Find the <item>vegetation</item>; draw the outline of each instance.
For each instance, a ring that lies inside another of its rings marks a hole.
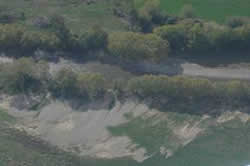
[[[193,5],[184,5],[180,12],[180,17],[187,18],[195,18],[195,12],[192,6]]]
[[[219,82],[215,82],[204,79],[197,79],[187,78],[179,76],[175,77],[146,75],[141,77],[135,78],[129,81],[128,86],[128,92],[144,100],[149,98],[152,102],[152,106],[157,107],[164,110],[172,110],[192,113],[196,114],[196,113],[200,114],[209,111],[216,114],[221,112],[217,112],[218,110],[222,110],[226,108],[241,108],[248,107],[250,98],[250,87],[248,83],[243,82],[239,81]]]
[[[2,91],[13,94],[18,93],[25,93],[36,92],[38,93],[44,90],[44,87],[46,87],[48,82],[49,77],[48,70],[48,65],[44,62],[35,63],[34,59],[28,58],[22,58],[18,60],[11,64],[2,64],[0,68],[1,72],[0,73],[0,86]]]
[[[108,45],[108,49],[111,55],[126,61],[144,61],[142,60],[156,61],[160,60],[160,59],[168,56],[169,51],[168,42],[163,40],[159,37],[153,34],[148,34],[146,35],[137,33],[129,32],[122,32],[118,33],[114,33],[109,36]]]
[[[237,119],[235,119],[223,124],[221,124],[218,126],[210,128],[205,134],[199,137],[191,143],[176,153],[173,157],[168,160],[156,158],[151,160],[151,164],[156,162],[160,165],[164,163],[164,165],[188,166],[189,164],[191,165],[198,166],[202,162],[204,166],[208,166],[212,165],[214,166],[229,165],[247,165],[249,162],[249,139],[250,135],[247,132],[250,128],[249,120],[247,123],[243,123]]]
[[[250,16],[249,10],[248,10],[250,6],[250,1],[248,0],[240,1],[242,0],[226,0],[228,1],[220,0],[212,0],[208,1],[208,0],[203,1],[195,0],[180,0],[176,1],[168,0],[160,0],[161,4],[161,9],[165,10],[171,14],[175,14],[180,13],[180,12],[184,5],[192,4],[193,8],[194,9],[197,16],[206,19],[220,22],[221,23],[225,21],[229,16]]]
[[[58,98],[79,98],[85,101],[92,101],[103,98],[108,91],[112,91],[119,98],[134,97],[162,111],[183,112],[191,114],[201,114],[205,113],[218,114],[227,109],[236,109],[247,111],[250,101],[250,83],[242,81],[213,81],[205,79],[197,79],[179,76],[175,77],[147,75],[120,81],[106,80],[102,74],[77,72],[66,68],[61,70],[53,76],[49,74],[49,67],[47,63],[42,61],[36,61],[32,58],[39,49],[50,53],[59,52],[70,52],[82,57],[89,56],[94,59],[104,58],[120,64],[144,62],[157,63],[171,56],[175,56],[179,53],[221,52],[234,51],[248,52],[250,40],[249,0],[240,1],[230,0],[226,3],[222,0],[201,1],[197,0],[181,0],[177,1],[163,0],[103,0],[97,1],[93,0],[40,0],[36,1],[24,0],[13,0],[5,1],[1,0],[0,5],[0,51],[9,56],[14,52],[17,57],[25,57],[16,60],[12,63],[0,64],[0,91],[11,95],[22,94],[30,95],[35,94],[45,94],[49,93]],[[8,128],[7,123],[14,123],[16,120],[0,109],[0,165],[52,165],[89,165],[138,165],[126,159],[122,164],[120,160],[111,162],[107,160],[102,161],[82,160],[67,153],[62,152],[39,141],[35,141],[24,133]],[[139,117],[135,118],[127,116],[129,121],[116,127],[108,128],[116,136],[127,135],[140,147],[146,147],[149,152],[156,153],[162,145],[167,147],[176,146],[170,143],[176,137],[171,137],[170,122],[162,121],[153,126],[151,125],[158,120],[153,117],[147,118]],[[196,154],[196,159],[189,163],[195,165],[199,164],[197,158],[206,158],[215,163],[212,158],[207,158],[207,153],[212,153],[221,157],[225,152],[224,147],[215,153],[210,145],[220,145],[221,142],[210,133],[180,152],[177,156],[189,160],[192,148],[199,150],[202,145],[206,153]],[[249,131],[249,124],[247,123],[238,130],[225,126],[218,130],[210,129],[222,140],[228,141],[231,145],[239,137],[250,136],[241,134]],[[181,121],[183,117],[191,120],[200,116],[172,113],[175,118]],[[230,146],[228,155],[239,154],[238,148]],[[170,165],[177,162],[184,164],[177,157],[169,160]],[[241,161],[249,156],[249,149],[245,155],[240,156]],[[242,139],[245,144],[249,143],[246,139]],[[101,58],[97,53],[103,53]],[[206,147],[203,142],[209,142]],[[60,55],[73,55],[71,54],[56,54]],[[220,23],[208,21],[215,20]],[[233,131],[234,135],[228,131]]]
[[[188,121],[192,126],[197,120],[200,120],[200,117],[186,114],[170,113],[166,115],[161,114],[161,117],[158,115],[146,117],[142,116],[134,116],[133,113],[125,114],[128,121],[127,123],[124,123],[117,126],[113,126],[108,128],[112,135],[117,136],[127,135],[137,146],[138,149],[142,147],[147,149],[148,155],[153,154],[158,152],[160,148],[164,146],[165,148],[170,149],[174,152],[180,147],[176,141],[176,140],[180,139],[175,136],[171,127],[186,124],[184,123]]]
[[[51,90],[56,96],[67,97],[65,98],[72,97],[79,97],[91,100],[94,99],[102,97],[105,93],[107,89],[105,88],[106,84],[105,83],[105,79],[102,75],[93,73],[77,73],[69,69],[65,68],[58,72],[53,81],[52,82]]]
[[[148,0],[140,7],[136,7],[136,3],[127,8],[122,7],[124,2],[122,1],[116,5],[127,11],[130,18],[132,31],[141,31],[144,33],[134,32],[118,32],[108,33],[100,26],[95,26],[88,30],[86,29],[84,33],[74,33],[67,27],[65,18],[59,15],[52,15],[43,29],[37,30],[31,29],[19,24],[0,24],[0,49],[6,52],[10,51],[15,51],[23,55],[32,54],[37,50],[43,50],[53,52],[57,51],[78,52],[93,52],[104,51],[105,55],[109,55],[128,61],[143,61],[141,60],[158,61],[163,57],[167,57],[170,53],[176,53],[186,51],[193,53],[208,51],[219,51],[223,52],[230,51],[249,51],[250,29],[249,19],[245,17],[232,17],[228,20],[227,25],[221,25],[212,22],[208,22],[194,18],[193,10],[191,6],[185,6],[183,9],[182,17],[174,17],[166,14],[160,10],[160,3],[156,0],[152,1]],[[133,27],[139,27],[139,29],[133,29]],[[132,5],[135,2],[131,0]]]
[[[221,81],[212,81],[204,79],[195,79],[178,76],[175,77],[147,75],[133,78],[126,83],[124,81],[122,84],[115,81],[107,81],[102,75],[94,73],[78,73],[66,68],[59,71],[54,77],[50,76],[48,65],[44,62],[35,63],[35,61],[30,58],[22,58],[20,59],[13,62],[15,63],[1,65],[0,80],[1,90],[6,93],[16,94],[20,93],[24,93],[28,94],[33,93],[47,93],[49,90],[56,97],[74,98],[78,97],[90,100],[101,98],[105,95],[109,88],[113,88],[113,91],[117,92],[119,98],[129,95],[135,96],[143,100],[150,100],[152,106],[165,110],[179,110],[183,112],[198,113],[209,111],[213,113],[221,113],[212,110],[222,110],[226,108],[242,109],[249,106],[250,94],[250,87],[249,83],[241,81],[229,81],[225,82]],[[199,112],[199,108],[203,108],[201,112]]]
[[[232,28],[235,28],[240,27],[244,25],[250,24],[250,18],[241,16],[242,17],[238,16],[231,16],[233,17],[228,17],[226,21],[226,24]]]
[[[146,0],[142,6],[135,9],[133,14],[134,14],[135,19],[143,32],[151,32],[154,26],[157,25],[161,25],[166,23],[168,17],[166,13],[162,12],[160,9],[160,1],[158,0]]]
[[[97,8],[103,16],[108,11],[107,15],[111,18],[117,16],[129,22],[131,28],[126,30],[136,31],[140,31],[144,33],[150,33],[153,31],[167,42],[162,41],[152,35],[134,34],[137,42],[141,44],[134,45],[140,45],[138,49],[131,48],[130,52],[138,52],[144,54],[141,47],[147,45],[149,40],[159,41],[153,43],[154,47],[147,50],[147,54],[151,53],[161,56],[156,50],[163,50],[156,43],[163,42],[163,49],[168,41],[173,52],[186,51],[196,52],[199,51],[216,50],[227,51],[228,49],[240,51],[249,49],[249,19],[247,15],[243,17],[239,16],[229,17],[226,22],[227,26],[205,21],[195,18],[196,13],[203,7],[197,9],[196,5],[201,3],[186,2],[182,0],[178,6],[182,10],[179,12],[175,12],[175,15],[167,13],[160,9],[167,4],[166,8],[177,5],[178,3],[174,2],[155,0],[131,0],[127,1],[121,0],[106,0],[95,2],[68,1],[62,1],[54,0],[42,3],[36,2],[32,3],[28,1],[16,2],[16,0],[12,0],[8,5],[2,2],[0,4],[0,15],[11,15],[11,13],[19,13],[20,17],[14,17],[18,19],[12,19],[8,16],[11,21],[3,22],[0,25],[0,49],[4,51],[15,50],[24,54],[31,53],[39,49],[47,51],[51,51],[90,52],[103,50],[107,52],[107,46],[109,46],[109,53],[117,55],[116,49],[112,48],[114,45],[113,41],[124,39],[128,41],[133,39],[130,32],[112,33],[109,35],[105,30],[105,26],[98,24],[87,27],[81,26],[81,32],[69,26],[69,19],[74,14],[66,12],[64,17],[60,11],[71,11],[74,7],[75,13],[80,14],[77,10],[84,7],[84,11],[90,12],[87,8],[94,9],[93,13],[98,13]],[[58,6],[57,10],[53,13],[49,12],[47,15],[37,16],[34,18],[28,14],[27,6],[44,5],[44,6],[52,8]],[[24,8],[19,10],[15,9],[15,4],[22,4]],[[35,27],[29,27],[26,23],[28,20],[32,22],[32,18]],[[223,5],[232,5],[231,1]],[[107,10],[108,5],[112,10]],[[239,5],[245,4],[242,1]],[[126,55],[121,52],[121,56]],[[149,55],[145,55],[146,60]],[[201,2],[202,5],[207,2]],[[113,11],[113,15],[109,12]],[[141,57],[141,54],[136,57]],[[241,7],[249,6],[245,5]]]
[[[41,32],[35,31],[29,31],[22,26],[17,24],[0,24],[0,36],[1,50],[6,51],[12,50],[13,51],[17,51],[20,53],[29,52],[33,52],[38,49],[49,50],[54,50],[59,48],[59,42],[60,42],[57,36],[53,33],[40,31]]]
[[[1,90],[5,93],[15,94],[24,93],[28,94],[33,93],[47,93],[47,91],[53,92],[55,96],[68,97],[83,97],[87,99],[95,99],[103,96],[106,90],[105,86],[106,86],[104,77],[102,75],[93,73],[77,73],[69,69],[63,69],[58,72],[54,78],[49,73],[49,67],[47,63],[43,61],[36,62],[31,58],[21,58],[17,60],[10,64],[2,64],[0,67],[0,84]]]
[[[199,116],[180,113],[170,113],[148,116],[148,114],[135,117],[129,115],[129,121],[119,125],[110,127],[109,130],[115,136],[127,136],[139,147],[147,148],[148,153],[154,156],[137,165],[146,166],[154,165],[159,166],[165,165],[178,166],[200,166],[201,162],[205,166],[211,166],[242,165],[247,165],[249,162],[249,148],[250,144],[249,139],[250,135],[249,133],[250,125],[249,121],[245,123],[237,118],[221,124],[217,124],[216,126],[209,126],[215,123],[215,118],[209,118],[202,121],[202,116]],[[193,126],[203,129],[202,134],[198,135],[196,139],[184,146],[179,144],[182,140],[175,135],[175,127],[180,126],[181,129],[185,128],[186,129]],[[161,155],[159,151],[163,146],[174,154],[166,159],[165,155]]]
[[[245,25],[235,28],[230,28],[226,26],[219,25],[215,23],[205,22],[200,21],[196,22],[192,20],[186,20],[178,24],[172,25],[165,25],[154,29],[154,33],[162,37],[163,39],[168,40],[173,51],[178,52],[183,51],[187,51],[195,53],[195,52],[208,51],[212,50],[212,51],[224,51],[222,52],[233,51],[248,50],[247,46],[249,42],[249,35],[250,27],[249,25]]]
[[[110,31],[119,31],[127,29],[127,23],[113,15],[111,8],[113,7],[113,3],[109,0],[94,1],[68,0],[53,0],[47,1],[41,0],[37,1],[17,0],[12,0],[8,1],[0,1],[0,23],[2,14],[4,18],[11,18],[9,22],[14,22],[19,23],[30,29],[41,30],[42,25],[46,25],[52,16],[57,15],[63,17],[65,21],[65,25],[71,30],[77,33],[84,33],[88,29],[96,25],[100,26],[104,29]]]

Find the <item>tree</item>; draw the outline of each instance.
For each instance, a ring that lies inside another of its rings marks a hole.
[[[169,41],[170,46],[173,51],[182,51],[186,49],[188,40],[186,27],[184,25],[180,24],[175,24],[177,25],[167,25],[159,27],[155,29],[154,28],[154,33],[156,34],[165,40]]]
[[[168,42],[153,34],[144,34],[129,32],[121,32],[117,33],[113,33],[109,36],[108,49],[111,55],[123,60],[128,61],[135,61],[144,60],[153,61],[157,61],[168,56],[169,51],[170,51]]]
[[[239,16],[231,16],[233,17],[228,17],[226,21],[226,25],[227,25],[232,28],[235,28],[240,27],[244,25],[250,24],[250,18]]]
[[[136,16],[139,23],[142,28],[142,31],[145,32],[151,32],[153,28],[154,24],[159,25],[164,24],[166,20],[167,15],[165,13],[164,14],[160,8],[160,1],[158,0],[146,0],[143,5],[142,7],[137,10],[137,14]]]
[[[98,26],[96,26],[92,27],[83,37],[82,40],[84,40],[85,46],[87,50],[95,50],[106,49],[107,45],[108,35],[102,28]]]
[[[77,86],[81,95],[82,96],[86,96],[90,99],[94,99],[99,97],[103,95],[105,91],[105,82],[106,82],[104,77],[100,74],[92,73],[80,73],[78,76],[77,82]]]
[[[194,9],[192,5],[184,5],[180,12],[180,16],[184,18],[192,18],[196,17]]]
[[[25,30],[24,31],[24,27],[21,26],[16,24],[2,24],[4,25],[0,25],[0,48],[6,50],[10,49],[14,49],[16,50],[20,48],[20,41]]]
[[[54,33],[48,32],[42,32],[30,31],[26,31],[22,36],[21,41],[20,39],[20,43],[22,50],[23,50],[27,52],[33,52],[37,50],[38,49],[46,50],[48,51],[52,51],[58,49],[59,49],[60,44],[60,40],[59,39]]]
[[[20,59],[13,62],[13,64],[9,64],[3,65],[1,67],[0,80],[1,78],[1,86],[4,90],[5,91],[11,93],[19,93],[38,92],[45,89],[41,88],[44,87],[49,79],[49,75],[48,68],[47,64],[45,62],[37,63],[32,59],[30,58],[20,58]]]
[[[188,41],[187,46],[190,51],[195,51],[193,52],[199,51],[203,51],[210,50],[208,49],[212,47],[211,46],[205,30],[203,26],[203,24],[194,24],[188,31],[187,33],[188,37]]]
[[[72,44],[74,44],[73,37],[73,36],[71,32],[67,27],[65,23],[65,18],[59,15],[55,14],[51,16],[50,21],[51,26],[50,26],[52,30],[62,42],[61,41],[61,46],[63,49],[70,50],[72,49]]]
[[[54,79],[54,83],[52,84],[52,88],[55,94],[59,96],[68,97],[76,96],[78,94],[77,83],[77,74],[73,71],[72,70],[67,68],[63,68],[57,73]]]

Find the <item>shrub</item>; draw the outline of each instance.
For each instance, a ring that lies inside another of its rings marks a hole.
[[[65,50],[73,50],[75,42],[74,39],[73,35],[69,29],[67,27],[65,23],[65,18],[60,15],[55,14],[50,17],[50,28],[62,42],[59,44],[61,44],[60,47]]]
[[[33,52],[37,50],[38,49],[42,49],[48,51],[52,51],[60,49],[60,44],[65,41],[62,41],[57,37],[55,33],[43,31],[30,31],[26,29],[22,26],[17,24],[1,24],[0,27],[0,49],[4,50],[5,51],[14,50],[12,51],[17,51],[20,53]]]
[[[239,16],[234,16],[227,18],[226,23],[226,25],[227,25],[232,28],[235,28],[240,27],[244,25],[250,24],[250,18]]]
[[[221,51],[230,51],[247,50],[249,49],[250,33],[250,26],[246,25],[233,29],[226,26],[216,24],[216,23],[205,22],[205,23],[198,20],[190,20],[188,21],[186,20],[174,25],[165,25],[154,29],[154,34],[158,35],[163,39],[169,41],[172,50],[176,52],[182,51],[186,51],[194,53],[194,52],[209,51],[209,50],[216,51],[214,50]]]
[[[108,45],[108,51],[109,51],[111,55],[123,60],[128,61],[137,61],[142,60],[157,61],[168,56],[169,50],[169,46],[168,42],[163,40],[159,37],[153,34],[142,34],[130,32],[120,32],[118,33],[113,33],[109,36]]]
[[[102,29],[98,26],[95,26],[92,28],[86,33],[81,37],[80,42],[81,48],[84,48],[86,50],[94,50],[94,51],[102,49],[106,49],[108,41],[108,34]]]
[[[77,86],[79,90],[80,94],[85,94],[91,99],[95,99],[99,97],[102,97],[106,90],[105,79],[102,75],[93,73],[80,73],[78,76],[77,82]]]
[[[35,63],[33,59],[29,58],[20,58],[19,60],[15,60],[13,64],[2,64],[1,66],[0,79],[1,79],[0,84],[2,90],[9,93],[19,93],[38,92],[43,91],[49,79],[48,65],[45,62]]]
[[[137,18],[142,28],[143,32],[150,32],[152,29],[152,22],[154,18],[159,16],[160,14],[160,10],[159,6],[160,4],[159,0],[147,0],[144,4],[138,11],[138,18]]]
[[[162,38],[168,41],[169,41],[172,50],[179,52],[180,51],[186,51],[184,50],[191,51],[197,51],[202,50],[202,51],[206,50],[211,47],[210,46],[209,39],[207,38],[207,34],[201,23],[187,24],[182,23],[184,24],[168,25],[162,26],[155,29],[154,32],[156,34]]]
[[[233,29],[231,36],[233,37],[232,49],[233,48],[237,48],[241,50],[245,50],[248,49],[249,51],[250,43],[249,45],[250,41],[250,25],[246,25]]]
[[[77,74],[70,69],[66,68],[63,68],[65,69],[60,70],[55,76],[53,83],[51,86],[51,88],[55,95],[58,96],[67,97],[76,96],[78,92],[77,85],[76,86],[77,78]]]
[[[51,88],[55,95],[58,96],[69,98],[75,97],[79,97],[91,100],[94,99],[101,97],[105,94],[106,88],[105,82],[106,83],[105,79],[102,75],[94,73],[77,73],[73,71],[70,69],[64,68],[57,73],[54,79],[54,83],[53,83]]]
[[[32,32],[25,32],[22,36],[22,37],[20,41],[20,47],[21,47],[23,51],[33,52],[39,49],[43,50],[50,51],[58,50],[61,42],[58,37],[54,34],[49,32],[41,32],[33,31],[35,32],[30,31]]]
[[[187,18],[192,18],[196,17],[195,12],[192,5],[184,5],[180,12],[180,17]]]
[[[165,40],[169,41],[170,46],[172,50],[182,50],[182,51],[186,49],[188,40],[186,32],[186,29],[184,25],[178,24],[176,25],[167,25],[159,27],[155,29],[154,28],[154,33],[156,34]]]
[[[0,48],[5,50],[14,49],[19,49],[20,43],[20,41],[25,30],[22,26],[15,24],[1,24],[0,27]]]
[[[209,40],[209,36],[207,36],[207,32],[206,32],[203,24],[201,23],[197,23],[199,24],[194,24],[190,29],[189,28],[187,32],[188,40],[187,47],[189,50],[194,52],[199,51],[206,51],[210,49],[211,48],[211,44]]]
[[[181,109],[192,112],[192,111],[196,110],[200,109],[194,108],[195,106],[204,110],[199,110],[201,111],[206,111],[208,107],[210,110],[223,108],[227,107],[232,108],[241,108],[249,105],[250,95],[250,86],[248,83],[239,81],[219,82],[215,82],[204,79],[195,79],[177,76],[178,77],[158,76],[147,75],[140,77],[131,79],[128,84],[128,92],[133,95],[137,96],[141,99],[151,99],[153,104],[158,104],[158,106],[163,107],[172,105],[176,107],[181,106],[185,106]]]

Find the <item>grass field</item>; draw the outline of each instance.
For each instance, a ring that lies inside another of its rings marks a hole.
[[[114,16],[112,12],[112,8],[113,4],[107,0],[99,0],[89,5],[83,1],[79,0],[7,0],[0,0],[0,14],[2,11],[10,13],[24,13],[26,18],[25,20],[22,20],[19,22],[32,28],[32,23],[37,17],[42,16],[49,16],[55,14],[59,15],[64,16],[67,26],[71,29],[76,32],[86,31],[86,30],[94,25],[98,25],[102,26],[105,30],[110,31],[121,31],[127,29],[128,25],[125,21],[120,18]],[[169,13],[178,15],[182,7],[186,4],[191,4],[195,11],[198,16],[207,19],[222,22],[229,16],[250,16],[249,7],[250,9],[250,0],[202,0],[204,1],[196,0],[161,0],[161,7]],[[139,4],[144,0],[136,0]]]
[[[199,17],[211,20],[215,20],[219,22],[223,22],[228,16],[250,16],[250,10],[249,12],[250,6],[250,0],[161,0],[161,7],[170,13],[175,14],[179,13],[182,7],[187,4],[191,4],[193,7],[196,13]]]
[[[250,122],[242,123],[238,118],[212,127],[208,127],[205,133],[198,137],[191,143],[184,147],[179,147],[174,155],[168,159],[160,155],[155,155],[151,158],[140,164],[137,166],[163,166],[167,165],[172,166],[244,166],[250,163]],[[145,147],[150,154],[157,154],[156,151],[161,145],[173,149],[175,145],[174,142],[179,139],[173,138],[169,128],[170,124],[165,121],[159,122],[158,124],[154,123],[157,120],[153,118],[141,118],[139,117],[129,122],[116,127],[109,128],[114,135],[122,136],[126,135],[130,137],[138,147]],[[191,122],[200,118],[195,116],[190,116],[173,113],[170,117],[177,120],[176,124],[182,123],[186,120]],[[205,121],[202,125],[204,127],[210,123],[209,121]]]
[[[7,0],[9,1],[4,0],[0,0],[0,13],[2,11],[10,13],[24,13],[26,18],[24,21],[22,20],[19,22],[32,28],[32,23],[37,17],[44,16],[49,16],[55,14],[63,16],[65,20],[68,27],[75,32],[85,31],[89,28],[95,25],[99,25],[108,31],[118,31],[123,30],[127,28],[127,24],[122,20],[114,16],[112,12],[112,5],[109,1],[105,0],[98,1],[89,5],[83,1],[79,0]]]

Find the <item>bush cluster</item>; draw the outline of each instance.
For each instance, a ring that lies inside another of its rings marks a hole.
[[[165,25],[154,29],[154,33],[158,35],[169,42],[172,50],[177,52],[184,51],[196,52],[203,51],[218,51],[245,50],[249,49],[250,37],[250,26],[248,25],[241,26],[236,28],[232,28],[214,23],[208,22],[203,22],[199,20],[195,21],[196,20],[186,20],[177,24],[171,25]]]
[[[58,49],[60,44],[60,40],[58,38],[54,33],[50,32],[40,31],[41,32],[35,31],[29,31],[20,25],[14,24],[0,24],[0,49],[6,51],[15,50],[19,52],[19,53],[24,52],[33,52],[33,51],[38,49],[49,50],[53,50]]]
[[[40,31],[28,29],[18,24],[0,24],[0,50],[6,52],[11,51],[15,51],[22,55],[27,54],[31,54],[38,50],[53,51],[80,52],[90,53],[101,51],[103,51],[111,56],[121,59],[123,61],[141,61],[145,60],[150,61],[158,61],[172,53],[184,52],[197,53],[195,52],[214,51],[249,51],[250,35],[250,24],[244,23],[238,18],[234,18],[234,21],[231,21],[232,26],[221,25],[211,22],[205,22],[198,19],[188,18],[180,20],[176,23],[171,24],[161,23],[165,25],[155,27],[152,33],[126,32],[114,32],[109,34],[100,27],[94,27],[82,34],[74,34],[65,25],[63,18],[56,16],[54,16],[49,27]],[[161,20],[159,15],[154,8],[155,4],[147,7],[147,3],[156,3],[158,1],[148,1],[143,8],[140,15],[144,14],[149,17],[151,21],[154,20]]]
[[[183,110],[189,112],[201,111],[202,112],[209,111],[222,108],[241,108],[245,106],[249,106],[250,96],[250,86],[248,83],[239,81],[219,82],[217,81],[214,82],[209,80],[203,79],[195,79],[177,76],[178,77],[159,76],[147,75],[141,77],[135,78],[129,81],[128,85],[127,90],[130,94],[137,96],[141,99],[151,99],[153,104],[165,108],[169,106],[175,106],[176,110],[179,106]]]
[[[0,88],[3,92],[12,93],[10,94],[23,93],[39,93],[45,90],[48,85],[49,77],[48,67],[47,63],[41,61],[37,63],[32,59],[30,58],[19,58],[21,59],[15,61],[12,63],[5,64],[1,64],[0,69]]]
[[[213,22],[208,22],[200,19],[196,17],[195,12],[191,5],[184,5],[181,11],[179,16],[168,15],[161,10],[159,0],[146,0],[142,2],[133,0],[129,0],[129,3],[124,4],[124,1],[112,0],[115,1],[121,14],[123,12],[130,16],[130,20],[132,27],[131,29],[134,31],[140,31],[144,33],[151,33],[153,32],[169,42],[172,51],[177,52],[188,51],[192,53],[197,52],[206,51],[240,51],[244,50],[248,51],[250,42],[249,38],[250,24],[250,19],[246,17],[229,17],[225,25],[221,25]]]
[[[159,37],[157,35],[151,34],[143,34],[131,32],[115,32],[117,33],[113,33],[109,36],[108,43],[108,50],[111,56],[113,56],[121,59],[125,61],[133,61],[133,62],[146,60],[153,61],[157,61],[163,58],[168,56],[169,52],[170,51],[168,42],[163,40]]]
[[[218,110],[229,109],[239,109],[250,106],[250,84],[243,81],[213,81],[205,79],[196,79],[180,76],[170,77],[163,75],[156,76],[150,75],[135,77],[127,81],[118,82],[105,80],[103,75],[95,73],[79,73],[66,68],[61,70],[52,77],[49,73],[49,68],[47,63],[41,61],[37,62],[30,58],[20,58],[20,59],[8,64],[2,64],[0,67],[0,90],[5,93],[16,94],[24,93],[28,94],[33,93],[45,93],[50,92],[54,97],[73,98],[80,98],[89,101],[103,98],[106,93],[111,89],[120,98],[131,96],[137,97],[139,99],[148,101],[153,106],[160,109],[195,113],[201,113],[214,111],[214,113],[219,113]]]
[[[63,69],[58,72],[55,76],[51,76],[49,72],[49,67],[47,63],[43,61],[36,62],[31,58],[21,58],[12,62],[14,63],[2,64],[0,66],[0,90],[5,93],[15,94],[24,93],[28,94],[33,93],[45,93],[49,91],[55,96],[60,97],[79,97],[88,99],[92,100],[101,97],[105,94],[106,88],[106,80],[102,75],[94,73],[77,73],[69,69]]]
[[[68,98],[76,97],[83,98],[90,100],[95,99],[102,97],[105,93],[107,89],[106,88],[106,81],[104,77],[102,75],[94,73],[77,73],[73,71],[70,69],[65,68],[65,69],[60,70],[56,75],[52,82],[51,91],[55,94],[53,95]]]
[[[0,49],[3,51],[16,51],[19,53],[32,53],[39,49],[47,51],[84,51],[105,49],[107,44],[107,33],[100,28],[99,27],[95,27],[88,31],[80,35],[76,35],[67,30],[64,24],[57,23],[52,29],[48,30],[39,30],[41,31],[29,30],[21,25],[15,24],[0,24]]]

